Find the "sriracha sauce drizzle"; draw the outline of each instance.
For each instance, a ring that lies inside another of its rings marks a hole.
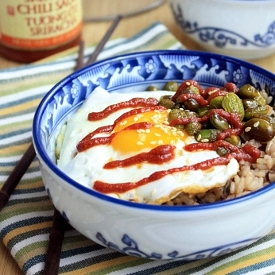
[[[111,184],[100,181],[95,181],[93,188],[98,191],[102,193],[122,193],[126,192],[130,190],[160,179],[166,176],[167,175],[179,172],[181,172],[193,170],[206,170],[212,168],[213,166],[220,165],[226,165],[229,163],[230,159],[222,157],[218,157],[213,159],[204,161],[193,165],[184,166],[177,168],[173,168],[166,170],[158,171],[153,173],[147,177],[140,180],[136,182],[128,182]]]
[[[133,99],[115,104],[113,104],[107,107],[102,111],[98,112],[93,112],[89,113],[88,118],[89,121],[93,121],[100,120],[119,110],[127,108],[131,108],[144,107],[156,106],[158,104],[158,100],[154,98],[133,98]]]
[[[171,160],[175,157],[174,151],[175,147],[176,146],[168,145],[160,145],[148,152],[141,153],[123,160],[119,160],[111,161],[105,164],[104,167],[106,169],[111,169],[119,167],[125,167],[138,164],[146,161],[146,162],[154,164],[162,164]]]
[[[110,183],[99,181],[95,181],[93,189],[103,193],[122,193],[160,179],[169,174],[180,172],[195,170],[206,170],[219,165],[227,165],[233,157],[238,161],[245,160],[243,161],[254,162],[260,157],[260,150],[250,145],[246,144],[241,148],[231,144],[223,139],[232,135],[240,135],[243,130],[243,125],[238,114],[234,113],[230,113],[222,109],[212,109],[205,115],[201,117],[195,117],[193,116],[175,119],[170,122],[169,126],[186,125],[191,122],[198,122],[202,123],[208,121],[211,115],[216,114],[224,118],[230,123],[232,127],[219,133],[215,142],[209,143],[199,142],[186,145],[183,149],[190,152],[200,150],[215,150],[219,147],[224,147],[229,151],[226,155],[203,161],[193,165],[185,165],[181,167],[173,168],[154,172],[150,175],[136,182]],[[133,98],[129,100],[111,105],[99,112],[92,112],[88,114],[88,121],[97,121],[105,118],[119,110],[133,108],[129,111],[124,112],[121,116],[116,119],[112,125],[101,126],[84,137],[77,145],[78,152],[82,152],[94,146],[110,144],[117,133],[113,131],[118,124],[129,117],[150,111],[159,111],[168,110],[164,107],[158,105],[159,101],[154,98]],[[138,154],[122,160],[114,160],[109,162],[104,165],[103,169],[111,169],[127,167],[140,164],[144,162],[160,165],[175,158],[175,146],[166,144],[157,146],[148,152]],[[194,99],[198,101],[201,106],[206,106],[214,97],[226,94],[225,89],[212,87],[203,90],[196,81],[190,80],[181,84],[176,93],[170,98],[174,101],[178,100],[183,101],[190,99]],[[139,122],[126,127],[120,131],[129,130],[134,130],[149,129],[154,125],[149,122]],[[191,85],[199,90],[200,94],[182,94],[183,90]],[[232,83],[227,83],[224,87],[232,92],[236,92],[236,86]],[[106,137],[94,137],[102,133],[110,134]]]

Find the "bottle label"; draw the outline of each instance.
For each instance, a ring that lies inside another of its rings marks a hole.
[[[82,7],[81,0],[0,0],[0,42],[7,46],[19,49],[38,50],[49,48],[55,48],[72,40],[80,33],[82,25]]]

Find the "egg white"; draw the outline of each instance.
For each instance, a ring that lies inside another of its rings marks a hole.
[[[216,152],[211,150],[192,152],[188,152],[183,149],[184,145],[196,142],[194,138],[190,136],[183,141],[181,140],[176,143],[176,158],[161,165],[157,164],[142,163],[142,165],[111,169],[104,169],[103,166],[110,160],[124,159],[128,157],[113,149],[111,145],[101,145],[93,147],[87,150],[76,154],[76,146],[87,134],[104,125],[112,125],[115,119],[125,112],[125,109],[117,111],[106,118],[102,120],[91,122],[87,120],[87,116],[91,112],[101,111],[109,105],[128,100],[134,97],[141,97],[145,98],[152,97],[159,99],[162,95],[166,95],[168,91],[122,93],[109,93],[105,90],[101,88],[97,88],[86,100],[79,110],[67,121],[66,130],[60,150],[60,156],[58,160],[58,167],[78,182],[88,187],[93,188],[93,183],[97,180],[110,183],[136,182],[150,175],[154,172],[182,166],[195,164],[205,160],[214,158],[219,156]],[[215,166],[207,171],[197,170],[170,174],[162,178],[131,190],[124,193],[112,193],[108,195],[122,199],[146,203],[159,204],[168,201],[183,191],[187,193],[195,193],[204,192],[214,187],[222,186],[238,172],[239,166],[238,162],[233,158],[228,165]]]

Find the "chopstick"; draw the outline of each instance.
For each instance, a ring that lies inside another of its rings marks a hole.
[[[84,56],[85,44],[83,40],[81,40],[79,44],[79,48],[77,57],[75,71],[83,67],[84,67],[85,63],[84,65]]]
[[[49,241],[45,259],[45,265],[43,274],[45,275],[58,274],[62,245],[64,237],[65,228],[67,224],[66,220],[63,217],[55,207],[54,211],[52,227],[49,236]],[[79,44],[78,57],[77,57],[75,70],[81,69],[84,65],[84,53],[85,45],[82,39]]]
[[[45,260],[45,266],[44,270],[43,275],[53,275],[58,274],[62,245],[62,244],[67,223],[66,221],[57,209],[54,210],[53,222],[49,238],[49,242]],[[76,70],[77,70],[84,66],[84,65],[88,65],[96,61],[99,54],[103,49],[106,43],[115,29],[119,22],[122,18],[122,16],[118,15],[113,22],[111,26],[106,33],[86,63],[84,63],[84,41],[81,41],[79,45],[79,49],[77,61]]]
[[[117,15],[109,29],[108,29],[106,33],[100,42],[97,46],[93,53],[91,55],[86,63],[86,65],[88,65],[95,62],[98,56],[102,50],[103,50],[104,46],[109,39],[111,35],[115,29],[122,18],[122,16],[121,15]]]
[[[56,208],[54,211],[53,220],[53,222],[49,237],[49,241],[46,255],[45,260],[44,275],[51,275],[58,274],[60,260],[62,245],[64,237],[65,228],[67,224],[67,223],[60,213]]]
[[[0,212],[7,203],[11,195],[26,171],[33,160],[35,156],[35,152],[32,142],[20,160],[11,173],[6,181],[3,185],[0,192]]]

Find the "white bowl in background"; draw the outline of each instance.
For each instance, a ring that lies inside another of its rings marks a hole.
[[[170,4],[175,20],[184,33],[189,37],[194,40],[204,49],[208,51],[231,56],[247,60],[261,58],[269,55],[275,52],[275,0],[180,0],[171,0]]]

